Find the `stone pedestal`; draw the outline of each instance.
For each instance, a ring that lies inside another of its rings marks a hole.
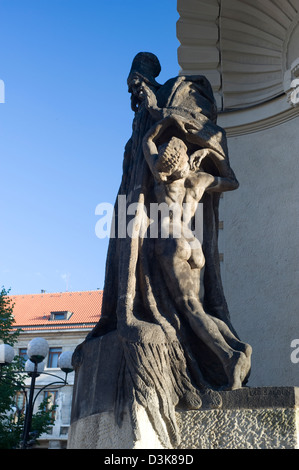
[[[222,405],[220,409],[204,409],[189,411],[177,411],[176,415],[181,432],[181,442],[178,449],[299,449],[298,418],[299,389],[295,387],[266,387],[264,388],[247,388],[221,393]],[[121,428],[115,423],[114,412],[115,395],[121,351],[116,334],[112,333],[103,337],[92,340],[84,344],[82,351],[83,362],[76,371],[74,389],[71,423],[68,441],[68,449],[163,449],[144,409],[140,407],[137,414],[137,418],[140,429],[140,438],[136,440],[133,434],[129,413],[125,413]]]
[[[230,392],[222,393],[223,403],[222,408],[218,410],[200,410],[177,413],[177,418],[180,425],[182,442],[181,440],[180,449],[299,449],[299,443],[298,426],[299,422],[298,407],[298,388],[290,387],[266,387],[264,388],[246,388]]]

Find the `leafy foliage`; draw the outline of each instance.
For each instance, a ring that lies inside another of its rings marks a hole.
[[[8,344],[12,346],[17,342],[19,335],[21,331],[16,329],[13,329],[13,325],[15,322],[13,315],[13,305],[7,291],[2,287],[0,294],[0,338],[1,342]]]
[[[8,449],[19,448],[21,445],[25,416],[25,410],[18,409],[16,398],[20,394],[24,396],[25,377],[24,370],[24,361],[18,356],[16,356],[11,364],[0,365],[0,449]],[[3,288],[0,292],[0,343],[4,343],[13,346],[17,343],[21,330],[14,327],[13,305],[7,291]],[[46,398],[39,406],[38,410],[32,417],[31,431],[32,446],[40,435],[49,431],[50,427],[54,424],[53,413],[54,408],[50,407]]]

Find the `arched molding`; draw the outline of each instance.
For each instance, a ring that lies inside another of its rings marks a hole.
[[[287,96],[283,95],[275,99],[260,105],[240,110],[228,112],[219,112],[218,120],[218,124],[225,129],[228,137],[237,136],[259,132],[284,123],[289,121],[299,116],[299,107],[290,105],[290,104],[286,99]]]
[[[215,94],[219,112],[238,112],[248,110],[247,116],[252,115],[252,110],[267,103],[271,104],[267,109],[274,109],[273,103],[279,103],[283,96],[287,104],[283,113],[290,118],[297,113],[289,103],[285,94],[291,92],[291,84],[294,77],[292,67],[297,58],[295,56],[299,39],[299,0],[178,0],[178,11],[180,15],[177,25],[177,36],[181,44],[178,50],[178,59],[181,69],[180,74],[205,74],[211,83]],[[231,122],[232,116],[228,116],[227,120]]]

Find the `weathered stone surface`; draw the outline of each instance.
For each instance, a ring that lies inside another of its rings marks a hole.
[[[256,449],[269,448],[297,448],[297,426],[299,398],[299,389],[292,387],[269,387],[253,388],[245,387],[237,390],[218,392],[222,402],[217,403],[218,408],[214,410],[212,400],[203,400],[200,409],[186,411],[177,409],[175,415],[179,430],[180,441],[175,448],[187,449],[248,448]],[[166,439],[167,433],[166,426],[157,406],[157,415],[164,430],[164,440],[162,441],[150,421],[144,407],[138,405],[136,412],[137,423],[133,427],[129,408],[125,406],[121,425],[117,424],[115,417],[116,397],[122,353],[122,348],[117,332],[113,332],[84,343],[81,352],[82,363],[77,365],[75,378],[71,425],[69,433],[68,448],[76,449],[152,449],[173,448],[173,443]]]
[[[115,406],[118,376],[121,362],[122,352],[119,340],[115,331],[102,337],[96,338],[85,343],[81,351],[81,364],[76,364],[77,368],[74,380],[71,422],[77,421],[78,419],[99,413],[113,411]]]
[[[80,419],[71,425],[68,437],[68,449],[161,449],[165,448],[160,441],[149,420],[144,408],[139,406],[136,412],[140,434],[137,438],[133,432],[130,415],[128,410],[125,409],[121,426],[118,426],[115,421],[115,417],[113,411],[96,414]]]
[[[180,431],[181,439],[178,449],[298,449],[299,445],[297,428],[299,423],[298,404],[298,389],[290,387],[271,387],[265,388],[241,389],[236,391],[222,392],[223,404],[222,409],[213,409],[182,411],[176,411],[176,417]],[[170,441],[168,446],[162,443],[151,424],[143,407],[139,407],[137,412],[140,434],[138,438],[134,435],[128,410],[124,414],[123,424],[120,428],[115,422],[114,413],[110,411],[91,415],[72,423],[69,433],[68,449],[169,449],[173,448]]]
[[[125,409],[129,409],[133,431],[137,440],[140,433],[138,422],[139,407],[143,407],[163,445],[178,445],[181,439],[175,413],[176,406],[186,410],[221,406],[221,396],[217,391],[238,389],[247,383],[251,366],[251,347],[240,339],[231,323],[221,280],[218,246],[218,206],[221,192],[236,190],[239,184],[230,165],[225,132],[217,124],[217,111],[211,85],[204,76],[181,76],[170,79],[163,86],[156,81],[161,69],[159,61],[153,54],[141,52],[134,58],[127,82],[134,114],[132,135],[125,148],[122,179],[115,206],[114,234],[109,243],[101,318],[84,343],[77,348],[74,359],[77,375],[73,409],[73,420],[113,408],[117,424],[121,427]],[[91,355],[95,340],[100,337],[105,338],[98,351]],[[115,344],[108,348],[111,333],[117,343],[117,355],[113,357]],[[97,376],[100,370],[97,381],[89,375],[91,368]],[[120,201],[127,201],[119,213]],[[111,384],[107,378],[112,373],[114,378]],[[153,208],[157,209],[157,217],[153,216]]]
[[[193,411],[177,413],[181,434],[181,442],[179,448],[184,449],[298,449],[298,438],[297,434],[298,418],[299,418],[297,409],[293,408],[274,408],[250,409],[237,410],[233,409],[227,410]]]
[[[253,388],[245,387],[244,388],[237,390],[221,392],[222,402],[222,409],[250,409],[273,408],[294,408],[299,405],[298,387],[257,387]]]

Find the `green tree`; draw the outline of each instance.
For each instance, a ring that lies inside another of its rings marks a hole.
[[[24,364],[22,359],[17,354],[11,364],[0,365],[0,449],[8,449],[19,448],[21,444],[24,424],[24,410],[18,410],[16,399],[17,396],[24,393]],[[7,291],[3,287],[0,293],[0,343],[4,343],[13,346],[17,343],[21,330],[14,327],[13,305]],[[54,423],[53,413],[53,407],[49,408],[47,400],[44,400],[39,406],[38,411],[33,415],[31,427],[33,441],[43,433],[47,433]]]

